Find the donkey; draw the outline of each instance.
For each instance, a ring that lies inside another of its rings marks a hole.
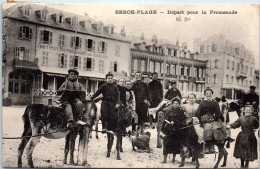
[[[57,139],[61,138],[66,137],[65,149],[64,153],[64,164],[67,160],[67,155],[70,148],[70,163],[74,165],[73,157],[75,144],[75,140],[79,132],[80,137],[79,142],[79,153],[77,163],[79,165],[88,166],[87,158],[89,135],[90,130],[94,123],[96,116],[96,109],[94,101],[83,101],[84,107],[84,113],[83,118],[87,123],[87,125],[81,127],[75,126],[73,130],[68,130],[66,127],[66,117],[64,113],[61,108],[55,107],[46,106],[42,104],[34,104],[27,106],[23,116],[24,125],[24,129],[21,142],[18,148],[18,168],[22,168],[22,155],[24,151],[25,145],[29,144],[27,151],[27,160],[30,167],[34,168],[32,157],[33,152],[35,147],[39,141],[42,136],[52,139]]]
[[[118,111],[117,111],[112,115],[110,115],[111,117],[108,123],[108,128],[112,127],[110,126],[116,125],[116,129],[112,131],[116,134],[111,133],[107,133],[107,137],[108,141],[107,146],[107,156],[105,157],[110,157],[110,153],[113,145],[114,135],[116,135],[117,141],[116,143],[117,157],[118,160],[121,160],[120,153],[121,152],[123,152],[122,145],[122,139],[125,134],[126,128],[132,125],[132,120],[133,118],[131,109],[127,106],[128,107],[121,106]]]

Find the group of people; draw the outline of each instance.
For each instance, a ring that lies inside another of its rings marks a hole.
[[[165,112],[165,120],[162,126],[162,130],[163,134],[162,137],[164,140],[164,148],[163,153],[165,157],[163,162],[166,162],[166,157],[168,153],[173,154],[173,162],[176,155],[181,153],[181,141],[184,137],[185,132],[175,130],[182,127],[189,122],[192,117],[196,117],[201,127],[203,127],[203,132],[196,131],[198,136],[198,143],[206,143],[205,146],[204,153],[211,153],[215,152],[214,147],[212,140],[216,142],[223,143],[227,140],[232,142],[233,140],[230,136],[229,125],[228,126],[224,117],[223,111],[221,111],[221,105],[217,101],[213,99],[213,89],[207,88],[204,92],[205,97],[200,104],[196,104],[196,95],[191,93],[188,97],[188,103],[181,105],[181,100],[177,97],[171,100],[171,105],[162,110]],[[245,163],[245,167],[248,167],[250,161],[257,160],[257,141],[254,132],[259,126],[258,118],[254,117],[254,109],[252,105],[246,104],[243,110],[244,114],[236,121],[230,125],[231,128],[236,128],[241,127],[242,131],[238,134],[235,145],[234,153],[234,157],[241,159],[241,167],[244,167],[244,161]],[[225,102],[223,97],[223,102]]]
[[[103,133],[115,131],[116,127],[112,120],[121,105],[122,106],[129,107],[131,110],[135,119],[132,127],[135,132],[136,128],[137,123],[141,133],[144,134],[144,123],[149,121],[149,117],[148,108],[156,107],[164,98],[170,100],[171,100],[171,105],[162,110],[165,114],[165,119],[162,131],[165,135],[164,140],[164,147],[163,154],[173,153],[175,155],[180,153],[180,140],[182,137],[183,132],[168,132],[164,130],[165,124],[183,125],[193,117],[197,117],[198,121],[203,129],[203,134],[197,133],[199,143],[206,142],[206,152],[214,152],[211,140],[214,139],[220,141],[230,139],[230,133],[227,132],[227,126],[226,124],[218,102],[213,99],[213,89],[207,88],[204,92],[204,100],[199,104],[196,103],[196,95],[191,93],[188,97],[188,104],[181,105],[181,101],[182,97],[180,92],[176,87],[176,83],[172,83],[170,88],[163,97],[163,87],[158,78],[158,73],[152,73],[152,81],[147,84],[142,79],[142,72],[135,72],[135,82],[122,78],[118,79],[117,84],[114,84],[114,78],[113,74],[109,73],[106,76],[106,83],[101,86],[91,97],[92,100],[98,97],[102,94],[101,112],[102,130]],[[238,135],[236,140],[234,156],[241,159],[241,166],[244,166],[244,160],[247,167],[250,161],[257,159],[257,147],[256,138],[254,134],[254,129],[258,128],[258,119],[252,116],[252,112],[254,112],[254,108],[246,103],[252,104],[257,103],[257,108],[259,103],[258,99],[253,92],[249,92],[251,96],[246,96],[244,102],[244,115],[240,117],[237,121],[230,125],[233,129],[241,126],[242,131]],[[67,117],[68,127],[69,128],[76,124],[77,125],[86,125],[86,120],[82,117],[83,111],[83,105],[79,96],[75,97],[71,97],[64,94],[66,90],[75,90],[84,91],[83,87],[78,81],[78,71],[74,69],[70,69],[66,80],[58,90],[58,94],[62,95],[61,100],[64,106],[64,110]]]

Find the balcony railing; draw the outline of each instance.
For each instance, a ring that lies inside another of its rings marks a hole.
[[[247,77],[247,73],[244,71],[239,70],[237,71],[236,72],[236,76],[239,77],[246,78]]]
[[[34,70],[38,70],[38,59],[33,60],[35,61],[22,60],[14,59],[13,62],[14,69],[27,69]]]

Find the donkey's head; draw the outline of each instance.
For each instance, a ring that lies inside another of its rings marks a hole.
[[[83,118],[87,119],[87,124],[90,124],[92,127],[94,124],[96,119],[97,113],[96,115],[97,109],[97,108],[95,104],[92,100],[85,100],[84,102],[83,100],[84,107],[83,114]]]

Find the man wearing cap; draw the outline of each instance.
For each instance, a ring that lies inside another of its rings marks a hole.
[[[140,72],[136,72],[135,75],[136,80],[133,84],[132,91],[133,89],[136,101],[136,112],[138,116],[138,122],[140,128],[141,126],[141,133],[144,134],[144,123],[148,121],[148,108],[150,104],[150,92],[147,84],[142,81],[142,73]]]
[[[152,72],[152,81],[148,84],[149,90],[151,94],[151,104],[150,108],[154,108],[158,106],[158,104],[162,101],[163,97],[163,87],[159,80],[158,79],[158,75],[155,71],[153,74]]]
[[[180,92],[176,87],[176,82],[171,82],[171,88],[167,91],[165,95],[165,99],[171,100],[176,97],[178,96],[180,100],[181,98],[182,100],[182,96]]]
[[[114,79],[112,78],[114,78],[113,74],[109,73],[107,74],[106,75],[106,83],[101,86],[100,87],[92,96],[91,98],[92,100],[99,96],[101,93],[103,96],[101,106],[101,113],[102,129],[102,133],[110,132],[111,133],[116,130],[117,125],[115,122],[116,118],[118,118],[116,111],[117,107],[118,109],[120,105],[120,94],[118,89],[116,85],[114,83],[113,85]]]
[[[248,104],[252,105],[254,101],[255,102],[256,102],[257,105],[259,105],[259,98],[258,93],[257,95],[255,91],[256,87],[254,86],[250,86],[250,92],[244,96],[243,101],[242,100],[243,104],[244,107],[247,103]]]
[[[75,124],[80,125],[86,125],[86,122],[82,121],[83,113],[83,104],[81,101],[81,99],[85,96],[81,96],[73,94],[74,95],[66,94],[65,90],[66,91],[84,91],[83,87],[82,87],[81,83],[78,82],[78,78],[79,72],[75,69],[69,69],[68,72],[68,76],[66,80],[61,86],[58,90],[57,93],[59,95],[63,95],[61,96],[61,100],[63,103],[63,108],[67,117],[67,126],[68,128],[72,128],[74,120],[74,116],[77,121],[76,120]],[[75,113],[73,117],[73,112]],[[71,110],[73,109],[74,111]]]

